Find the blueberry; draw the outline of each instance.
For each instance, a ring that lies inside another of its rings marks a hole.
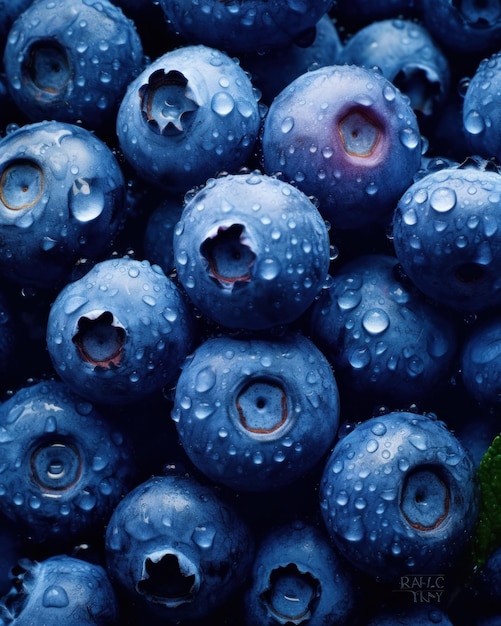
[[[306,311],[324,284],[329,266],[329,238],[327,228],[316,207],[307,196],[289,184],[255,171],[248,174],[231,175],[210,180],[186,205],[174,234],[175,261],[179,279],[192,301],[206,316],[225,327],[255,330],[267,329],[294,321]]]
[[[50,119],[71,123],[81,122],[85,127],[105,134],[113,123],[117,108],[129,82],[139,73],[143,66],[142,45],[133,23],[110,0],[102,0],[98,3],[84,0],[38,0],[29,5],[18,17],[11,28],[4,50],[4,66],[12,96],[17,105],[32,122]]]
[[[314,42],[306,46],[292,43],[285,47],[270,51],[265,54],[253,51],[239,56],[242,67],[250,73],[253,85],[258,88],[261,93],[260,102],[269,105],[280,92],[287,87],[289,83],[305,72],[313,68],[322,67],[336,63],[343,45],[334,21],[326,14],[317,22]]]
[[[349,565],[337,554],[321,531],[315,526],[296,521],[268,531],[258,545],[249,584],[243,600],[244,605],[245,623],[249,626],[263,626],[279,624],[297,624],[306,623],[310,626],[320,626],[326,624],[338,626],[354,622],[359,596],[356,579]]]
[[[317,22],[331,7],[334,0],[306,0],[299,2],[292,0],[283,1],[249,0],[243,4],[233,0],[222,3],[217,0],[206,0],[202,5],[196,0],[159,0],[167,18],[190,44],[202,44],[221,49],[230,54],[238,54],[244,52],[264,51],[284,47],[314,28]]]
[[[222,170],[237,170],[251,156],[258,133],[261,119],[256,95],[248,76],[236,62],[221,51],[204,46],[185,46],[166,53],[147,66],[129,86],[120,106],[116,120],[118,137],[121,149],[132,167],[146,180],[176,193],[184,193],[194,186],[199,185]]]
[[[21,285],[52,289],[60,287],[67,280],[74,265],[82,256],[97,257],[108,252],[111,241],[118,231],[124,215],[125,183],[122,171],[113,153],[106,144],[90,131],[75,125],[56,121],[43,121],[25,125],[6,135],[0,142],[0,271],[5,278]]]
[[[170,474],[152,477],[129,492],[119,504],[111,517],[106,533],[107,568],[112,579],[140,609],[142,623],[146,615],[156,615],[169,621],[207,618],[237,591],[249,573],[254,553],[254,539],[247,525],[233,507],[219,496],[212,487],[203,485],[194,479],[183,475]]]
[[[20,389],[0,406],[0,464],[2,471],[0,486],[0,510],[25,530],[34,541],[54,544],[83,538],[102,528],[120,498],[127,490],[133,474],[132,450],[120,430],[107,421],[89,402],[74,394],[60,381],[44,381]]]
[[[397,405],[422,402],[430,397],[451,374],[458,347],[457,332],[444,312],[426,301],[420,292],[399,279],[397,258],[384,254],[367,254],[359,256],[332,273],[328,288],[322,292],[309,311],[309,331],[313,340],[329,359],[339,379],[342,398],[350,408],[363,402],[369,407],[379,402]]]
[[[352,229],[386,221],[402,193],[406,190],[419,166],[421,157],[421,138],[416,116],[408,100],[392,83],[376,70],[350,65],[333,65],[308,72],[297,78],[275,98],[264,121],[262,137],[263,166],[267,174],[281,173],[284,180],[293,181],[304,193],[317,197],[320,212],[335,228]]]
[[[118,598],[103,567],[66,554],[57,554],[38,561],[22,558],[12,572],[15,577],[13,587],[2,599],[0,605],[0,615],[1,623],[16,626],[25,626],[39,624],[46,626],[57,626],[63,624],[70,626],[83,626],[87,625],[110,626],[118,623],[119,613]]]
[[[469,455],[444,423],[432,417],[406,412],[394,412],[367,419],[338,441],[326,464],[320,486],[321,509],[326,526],[334,544],[354,565],[374,578],[395,584],[403,575],[449,573],[458,564],[477,520],[479,499],[474,465]]]
[[[498,407],[501,403],[501,382],[500,378],[501,370],[498,351],[501,346],[501,319],[496,315],[490,318],[481,320],[467,334],[463,342],[460,356],[461,378],[466,389],[479,404],[485,407]]]
[[[422,7],[423,22],[433,35],[451,54],[458,53],[465,53],[470,56],[488,54],[499,48],[501,44],[501,9],[497,1],[454,2],[450,0],[420,0]]]
[[[487,158],[494,156],[501,160],[501,134],[499,130],[500,111],[501,67],[501,52],[496,52],[480,62],[467,86],[462,107],[462,121],[470,150]]]
[[[173,243],[175,227],[179,220],[183,209],[183,201],[176,196],[168,196],[157,202],[148,215],[144,231],[143,244],[145,256],[150,262],[158,265],[162,268],[167,276],[174,270],[175,266]]]
[[[339,422],[339,403],[337,386],[328,362],[321,353],[307,338],[296,333],[272,339],[237,339],[223,336],[210,339],[199,345],[185,365],[178,380],[172,414],[184,449],[195,465],[212,480],[240,490],[266,491],[287,485],[305,475],[328,451],[334,440]]]
[[[440,606],[417,602],[402,609],[398,608],[390,608],[383,609],[366,623],[366,626],[453,626],[453,624],[444,610]]]
[[[78,393],[93,402],[109,405],[127,404],[144,398],[175,382],[179,373],[179,367],[192,348],[195,335],[192,316],[180,291],[173,281],[167,278],[159,266],[125,257],[111,259],[98,263],[81,278],[65,286],[59,293],[51,308],[47,325],[47,347],[55,369],[64,381]]]
[[[479,312],[499,306],[501,299],[499,276],[501,271],[500,239],[501,207],[501,176],[494,165],[483,164],[470,159],[461,166],[444,169],[426,176],[409,187],[397,204],[393,220],[393,240],[396,255],[409,278],[425,295],[448,308],[463,312]]]
[[[370,68],[376,66],[380,69],[384,76],[410,98],[410,102],[414,111],[427,117],[435,113],[444,102],[449,92],[450,76],[449,61],[431,36],[426,28],[412,20],[394,19],[387,19],[370,23],[355,33],[346,43],[338,57],[337,62],[353,64]]]

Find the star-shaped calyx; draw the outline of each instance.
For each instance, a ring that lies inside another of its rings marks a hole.
[[[142,115],[152,130],[161,135],[166,136],[179,134],[184,132],[189,121],[199,106],[195,100],[185,76],[180,71],[172,70],[166,72],[162,69],[152,73],[148,79],[148,83],[142,86],[139,91]]]

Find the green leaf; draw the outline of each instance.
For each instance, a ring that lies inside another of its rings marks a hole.
[[[478,476],[481,494],[479,518],[475,535],[472,542],[472,550],[473,564],[478,567],[482,566],[493,551],[501,545],[501,435],[497,435],[482,458],[478,470]]]

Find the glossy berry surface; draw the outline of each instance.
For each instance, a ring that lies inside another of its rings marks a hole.
[[[107,527],[106,538],[107,565],[111,577],[120,585],[131,600],[138,604],[142,615],[156,615],[170,621],[195,619],[210,615],[241,586],[250,568],[254,553],[254,540],[247,526],[233,507],[220,498],[213,490],[190,477],[173,474],[153,477],[130,491],[116,508]]]
[[[423,574],[449,571],[464,548],[478,515],[478,491],[473,464],[467,452],[443,422],[431,417],[407,412],[393,412],[366,420],[338,441],[325,466],[320,488],[321,509],[327,529],[337,549],[357,567],[377,579],[394,583],[403,575],[415,573]]]
[[[393,240],[396,255],[406,273],[414,284],[428,297],[450,308],[465,312],[480,312],[498,306],[501,302],[500,280],[501,260],[499,249],[501,210],[500,196],[501,188],[501,177],[495,166],[471,160],[458,167],[446,168],[424,177],[409,187],[400,200],[394,214],[393,225]]]
[[[358,31],[347,41],[339,55],[337,63],[353,64],[369,68],[378,66],[384,76],[409,97],[413,110],[427,116],[439,109],[448,95],[450,82],[450,71],[448,59],[431,36],[427,29],[410,19],[406,20],[387,19],[373,22]]]
[[[229,337],[212,338],[199,345],[184,367],[178,380],[172,414],[184,449],[197,468],[213,480],[241,490],[266,491],[287,485],[307,473],[329,449],[334,440],[339,423],[339,400],[337,386],[328,362],[322,354],[305,336],[292,334],[272,339],[233,339]]]
[[[428,303],[419,291],[405,283],[399,275],[397,258],[384,254],[359,256],[332,273],[328,289],[324,289],[309,311],[309,329],[313,340],[330,361],[340,381],[343,395],[349,404],[383,402],[387,404],[420,403],[432,393],[451,373],[457,351],[458,341],[454,327],[445,313]]]
[[[138,174],[148,181],[177,193],[184,193],[193,186],[205,183],[206,179],[222,170],[236,170],[245,163],[252,153],[260,125],[260,115],[256,96],[249,78],[235,61],[219,50],[205,46],[186,46],[167,52],[147,66],[129,86],[120,106],[117,117],[117,132],[120,146],[126,158]]]
[[[160,3],[167,17],[172,23],[174,28],[191,44],[202,44],[215,47],[232,54],[282,48],[290,44],[305,33],[314,28],[316,23],[331,7],[333,0],[307,0],[303,2],[285,1],[249,0],[243,4],[235,1],[221,3],[217,0],[208,0],[202,5],[195,0],[161,0]]]
[[[468,84],[464,98],[462,110],[462,118],[468,144],[473,153],[489,158],[494,155],[497,159],[501,159],[501,135],[499,129],[500,110],[501,66],[501,52],[495,52],[487,58],[483,59],[475,70]]]
[[[139,73],[143,65],[142,43],[133,24],[118,7],[107,0],[102,0],[98,3],[84,0],[38,0],[29,5],[18,17],[11,28],[4,50],[3,63],[8,80],[12,97],[18,106],[32,122],[53,119],[70,123],[81,121],[86,128],[105,133],[113,122],[119,102],[129,82]]]
[[[180,282],[195,305],[209,318],[225,327],[261,330],[292,322],[305,312],[322,287],[328,273],[330,249],[327,227],[316,207],[307,196],[289,184],[256,171],[249,174],[230,175],[211,180],[186,204],[174,234],[175,263]]]
[[[64,554],[58,554],[39,561],[21,559],[15,569],[15,584],[2,600],[0,607],[0,621],[2,625],[25,626],[39,624],[46,626],[57,626],[63,623],[69,626],[83,626],[87,625],[108,626],[119,623],[119,606],[118,599],[104,568],[99,565]]]
[[[112,239],[117,233],[124,215],[125,189],[124,175],[111,149],[90,131],[75,125],[57,121],[44,121],[24,125],[0,139],[0,273],[9,280],[22,285],[54,289],[68,280],[74,265],[83,256],[97,257],[108,252]]]
[[[263,164],[266,174],[280,173],[285,180],[292,181],[303,191],[318,200],[320,213],[337,229],[355,229],[389,219],[394,205],[411,181],[419,166],[421,142],[419,126],[409,102],[395,86],[379,72],[354,65],[332,65],[302,74],[275,98],[265,119],[262,137]]]
[[[499,362],[498,350],[501,346],[501,321],[497,315],[493,317],[479,321],[467,335],[463,343],[460,357],[461,375],[464,386],[476,401],[484,407],[497,407],[501,402],[501,369]]]
[[[244,599],[246,622],[247,626],[306,623],[310,626],[320,626],[327,623],[333,626],[342,626],[355,618],[356,603],[359,598],[355,577],[349,565],[340,557],[317,527],[298,521],[270,530],[258,545],[249,584]]]
[[[46,381],[20,389],[0,406],[0,464],[2,471],[0,482],[0,511],[28,533],[34,541],[60,545],[70,541],[79,539],[101,530],[119,500],[129,489],[134,467],[131,447],[120,430],[104,419],[91,403],[71,392],[61,381]]]
[[[176,285],[165,275],[159,266],[125,257],[101,261],[81,278],[65,286],[59,293],[50,310],[47,328],[47,347],[56,371],[72,389],[94,402],[112,405],[138,401],[176,380],[180,366],[194,343],[194,327],[191,315],[184,299]]]

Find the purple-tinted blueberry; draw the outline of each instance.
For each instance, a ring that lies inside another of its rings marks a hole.
[[[303,335],[291,334],[272,339],[237,339],[223,336],[210,339],[199,345],[185,365],[178,380],[172,414],[184,449],[191,460],[211,480],[245,491],[268,491],[288,485],[302,477],[316,465],[334,442],[339,422],[339,402],[337,385],[328,362],[319,350]]]
[[[184,209],[174,234],[175,261],[179,280],[195,305],[209,318],[225,327],[255,330],[267,329],[295,321],[305,312],[321,289],[327,276],[330,250],[327,227],[317,208],[306,195],[290,184],[255,171],[248,174],[230,175],[211,180],[195,195],[190,198]]]
[[[193,318],[181,292],[174,282],[167,277],[159,266],[125,257],[101,261],[81,278],[65,286],[59,293],[50,310],[47,328],[47,347],[55,369],[62,379],[79,394],[93,402],[109,405],[126,404],[140,400],[176,382],[180,366],[193,347],[195,335]]]
[[[207,618],[236,592],[248,576],[254,555],[254,539],[246,523],[232,506],[218,495],[214,489],[186,476],[170,474],[165,476],[155,476],[136,487],[124,497],[112,515],[106,531],[106,553],[108,570],[112,579],[139,608],[143,620],[146,615],[156,615],[171,622]]]
[[[352,65],[332,65],[308,72],[297,78],[275,98],[264,121],[262,140],[263,165],[267,174],[279,173],[282,178],[295,184],[304,192],[318,199],[320,213],[337,229],[353,229],[387,221],[398,199],[412,181],[421,159],[421,138],[416,116],[407,98],[387,79],[378,71]]]

